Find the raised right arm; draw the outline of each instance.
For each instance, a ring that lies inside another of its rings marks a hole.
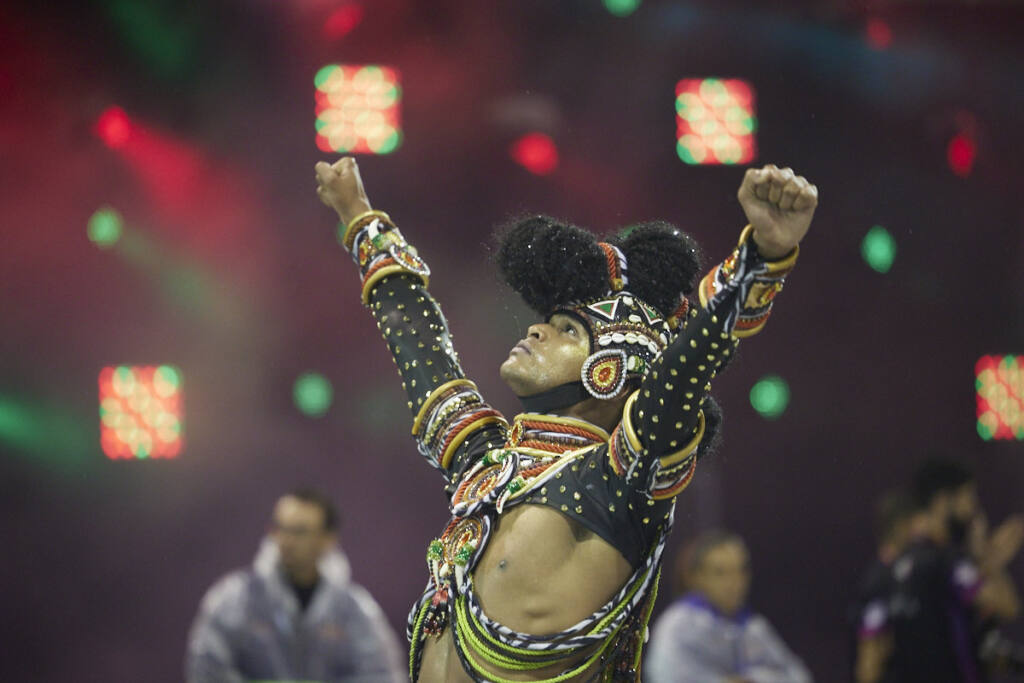
[[[320,199],[337,210],[346,227],[342,241],[358,265],[362,282],[362,301],[372,312],[398,368],[413,417],[412,432],[421,453],[431,465],[442,471],[449,486],[457,481],[462,470],[486,450],[502,445],[507,424],[502,416],[485,402],[473,383],[465,377],[454,349],[446,321],[437,303],[427,290],[429,269],[386,213],[370,209],[353,159],[345,158],[333,166],[317,165]]]

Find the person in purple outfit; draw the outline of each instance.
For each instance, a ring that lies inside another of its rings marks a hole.
[[[654,625],[645,665],[647,683],[809,683],[812,679],[804,664],[789,649],[765,617],[752,611],[747,604],[751,575],[749,553],[743,540],[736,534],[724,531],[711,531],[701,535],[682,551],[677,564],[677,584],[684,594],[663,613]]]

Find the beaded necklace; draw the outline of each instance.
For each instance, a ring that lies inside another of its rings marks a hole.
[[[466,472],[451,499],[452,518],[441,535],[428,545],[427,560],[431,578],[423,595],[410,613],[407,632],[410,642],[410,672],[414,681],[418,673],[425,637],[440,634],[451,623],[457,653],[466,670],[477,680],[506,681],[483,668],[480,660],[510,671],[536,670],[598,646],[578,667],[545,681],[555,683],[579,674],[600,660],[610,664],[603,667],[602,681],[618,673],[628,674],[636,668],[642,638],[657,589],[660,558],[667,530],[617,595],[591,616],[559,634],[541,637],[515,632],[486,617],[477,599],[471,573],[483,552],[496,518],[508,506],[523,501],[527,493],[544,484],[592,448],[609,442],[607,432],[585,421],[556,416],[528,413],[517,416],[507,433],[503,447],[490,450]]]

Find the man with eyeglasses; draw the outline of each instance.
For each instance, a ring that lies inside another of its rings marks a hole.
[[[244,681],[311,681],[357,683],[391,683],[405,679],[396,638],[375,601],[361,586],[351,582],[348,562],[337,543],[338,514],[331,500],[316,491],[298,490],[285,495],[276,503],[270,529],[251,568],[233,572],[220,580],[206,593],[190,633],[185,676],[190,683],[240,683]]]

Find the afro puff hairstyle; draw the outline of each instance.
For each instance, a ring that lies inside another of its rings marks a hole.
[[[610,290],[605,254],[598,244],[599,240],[589,231],[540,214],[512,220],[498,231],[498,246],[495,259],[503,279],[520,295],[531,309],[545,317],[561,306],[598,299]],[[619,248],[627,258],[627,291],[654,307],[666,317],[676,309],[681,295],[689,295],[695,287],[700,270],[699,252],[694,239],[663,220],[632,225],[605,241]],[[705,418],[705,437],[698,450],[699,459],[717,448],[722,412],[715,400],[709,397],[703,407]]]
[[[538,215],[513,221],[500,231],[496,262],[504,279],[538,315],[546,316],[560,306],[597,299],[605,295],[610,288],[604,254],[594,234],[573,225],[559,222],[552,218]],[[653,221],[632,226],[605,241],[618,247],[627,258],[628,291],[654,307],[666,317],[676,309],[680,296],[693,292],[700,266],[696,243],[687,235],[667,222]]]

